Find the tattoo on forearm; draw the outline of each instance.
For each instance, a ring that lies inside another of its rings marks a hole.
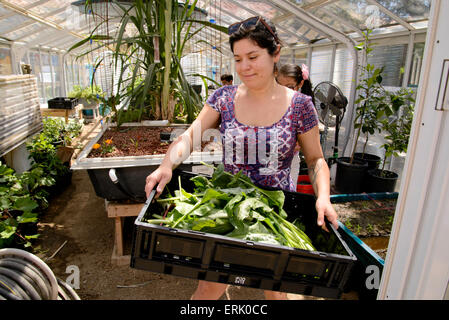
[[[315,190],[316,188],[316,178],[318,173],[322,167],[322,165],[321,161],[318,161],[308,169],[310,178],[311,178],[311,183],[314,188]]]

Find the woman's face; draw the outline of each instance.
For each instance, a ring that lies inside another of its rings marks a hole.
[[[250,88],[254,89],[258,89],[262,88],[268,84],[270,79],[274,78],[274,64],[279,61],[280,55],[278,53],[273,56],[270,55],[266,49],[260,47],[253,41],[249,39],[243,39],[234,43],[234,49],[235,69],[243,83]]]
[[[278,75],[276,79],[279,84],[287,87],[295,91],[298,91],[300,87],[300,85],[296,83],[296,80],[292,77],[282,75]]]

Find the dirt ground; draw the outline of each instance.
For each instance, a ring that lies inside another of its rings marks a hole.
[[[114,221],[106,216],[105,200],[96,195],[86,170],[75,170],[73,174],[71,185],[53,198],[47,211],[40,217],[39,228],[40,237],[35,245],[35,253],[48,264],[58,278],[65,280],[71,275],[72,265],[79,269],[80,280],[78,294],[82,300],[94,300],[98,299],[113,300],[168,300],[189,299],[196,288],[197,280],[182,278],[133,269],[129,265],[118,266],[110,262],[114,244]],[[353,231],[364,237],[363,230],[368,230],[364,236],[383,235],[387,234],[393,210],[387,208],[394,207],[395,202],[362,202],[335,205],[341,221],[351,226]],[[230,286],[221,299],[244,300],[264,299],[262,290],[236,286]],[[125,219],[124,230],[125,254],[130,254],[131,248],[132,227],[135,217]],[[288,294],[288,299],[295,300],[322,299],[302,295]],[[354,293],[343,294],[342,299],[358,299]],[[375,214],[363,214],[375,211]]]

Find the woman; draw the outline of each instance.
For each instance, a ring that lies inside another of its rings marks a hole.
[[[187,130],[171,144],[160,166],[147,177],[145,190],[148,197],[155,186],[157,198],[171,179],[173,169],[188,157],[193,148],[199,145],[198,136],[201,137],[205,130],[219,127],[224,150],[223,162],[226,170],[235,174],[241,170],[259,185],[294,191],[295,186],[290,176],[290,167],[296,142],[299,140],[306,159],[317,197],[316,204],[318,215],[317,223],[325,229],[324,216],[337,228],[337,215],[330,202],[330,185],[329,170],[322,154],[319,140],[316,111],[310,98],[276,83],[274,72],[276,63],[280,60],[280,44],[274,25],[262,17],[254,17],[229,26],[230,46],[234,55],[236,71],[243,84],[221,87],[210,96],[197,118]],[[199,281],[198,287],[191,299],[219,299],[226,289],[226,284]],[[286,299],[286,293],[265,291],[266,299]]]

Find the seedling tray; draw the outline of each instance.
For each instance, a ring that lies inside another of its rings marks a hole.
[[[154,191],[145,203],[134,224],[131,264],[133,268],[182,277],[263,289],[331,298],[339,298],[344,291],[353,266],[357,260],[338,232],[326,221],[329,234],[316,225],[317,215],[315,208],[315,199],[314,195],[286,191],[284,208],[291,221],[298,217],[305,226],[305,231],[318,251],[310,251],[283,246],[243,240],[203,232],[165,227],[144,222],[155,213],[160,214],[163,209],[157,202],[153,201]],[[175,170],[171,181],[167,186],[170,191],[178,188],[178,176],[180,176],[182,185],[185,190],[191,192],[194,186],[190,179],[197,174]]]

